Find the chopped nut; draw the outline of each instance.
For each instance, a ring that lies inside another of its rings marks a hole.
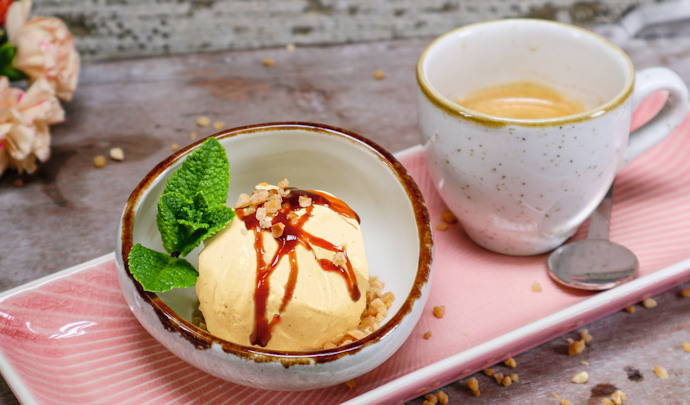
[[[457,222],[457,219],[455,215],[449,210],[443,210],[440,215],[442,220],[447,223],[450,224]]]
[[[629,306],[625,308],[625,311],[629,313],[634,313],[636,309],[634,306]]]
[[[654,367],[654,372],[657,376],[658,377],[662,379],[668,379],[668,373],[666,369],[662,366],[661,366],[658,365]]]
[[[299,206],[303,208],[309,207],[312,203],[312,199],[309,197],[302,195],[300,195],[298,200]]]
[[[260,227],[264,229],[268,229],[272,227],[272,220],[268,218],[261,220],[259,222]]]
[[[519,377],[517,373],[514,373],[510,374],[510,377],[513,382],[517,382],[519,381]]]
[[[426,401],[423,403],[430,405],[435,405],[437,402],[438,404],[438,399],[436,395],[432,394],[429,394],[425,395],[425,397]]]
[[[478,380],[474,377],[471,377],[468,381],[468,387],[473,391],[477,391],[479,388],[478,384]]]
[[[386,316],[387,312],[385,305],[381,299],[379,298],[375,298],[369,303],[369,307],[367,313],[365,314],[369,315],[374,316],[383,314],[384,318]]]
[[[289,186],[289,182],[287,178],[284,179],[278,183],[278,187],[284,189],[288,188]]]
[[[653,299],[652,298],[648,298],[644,300],[643,299],[642,305],[646,308],[651,309],[649,308],[654,308],[657,306],[657,302]]]
[[[449,398],[447,394],[445,392],[441,391],[440,390],[437,394],[439,401],[440,404],[445,405],[449,402]]]
[[[346,334],[357,340],[361,339],[366,336],[366,334],[362,331],[359,329],[353,329],[349,331]]]
[[[587,329],[584,329],[580,331],[580,335],[581,339],[582,340],[586,343],[590,343],[592,339],[592,337],[589,333]]]
[[[381,298],[385,305],[387,309],[391,309],[389,308],[391,307],[395,297],[393,293],[389,291],[389,292],[384,293]]]
[[[433,309],[433,315],[437,318],[443,318],[445,311],[445,306],[435,306]]]
[[[374,76],[376,80],[381,80],[385,77],[385,73],[381,70],[377,70],[374,72]]]
[[[239,196],[237,201],[233,207],[235,209],[239,209],[247,207],[250,203],[250,199],[249,195],[245,193],[241,193]]]
[[[299,216],[292,211],[290,211],[287,216],[287,217],[289,220],[291,225],[296,225],[299,221]]]
[[[266,209],[263,207],[258,207],[256,211],[256,219],[260,221],[265,220],[267,216]]]
[[[616,390],[611,396],[612,400],[615,405],[622,405],[626,403],[627,399],[627,397],[625,393],[619,390]]]
[[[517,367],[516,366],[516,362],[513,357],[509,358],[503,363],[508,367],[513,368]]]
[[[171,150],[174,151],[178,150],[179,149],[179,145],[177,143],[173,143],[171,146]]]
[[[210,120],[208,117],[204,116],[199,116],[197,119],[197,125],[201,127],[206,127],[210,125]]]
[[[534,292],[541,292],[542,290],[542,288],[539,282],[535,281],[534,280],[531,287],[531,291]]]
[[[247,206],[249,207],[244,208],[243,213],[244,216],[248,216],[254,214],[256,211],[256,207],[252,206]]]
[[[281,223],[276,223],[271,226],[271,231],[272,235],[274,238],[278,238],[283,235],[285,225]]]
[[[497,383],[501,384],[504,378],[504,375],[501,373],[495,373],[493,376]]]
[[[356,381],[353,379],[345,382],[345,384],[348,388],[353,389],[356,387]]]
[[[265,66],[273,66],[275,63],[274,59],[269,57],[262,59],[262,64]]]
[[[117,161],[121,161],[124,160],[124,153],[123,149],[119,147],[115,147],[110,149],[109,154],[110,158]]]
[[[576,374],[572,377],[571,381],[578,384],[585,383],[588,381],[588,374],[585,370]]]
[[[490,369],[485,369],[484,368],[483,373],[488,376],[492,376],[494,374],[494,370],[489,368]]]
[[[686,342],[683,344],[683,348],[685,352],[690,352],[690,342]]]
[[[341,267],[346,265],[347,263],[347,259],[344,253],[342,252],[336,252],[332,261],[334,265]]]
[[[435,230],[436,229],[440,231],[444,231],[448,229],[448,224],[444,222],[441,222],[435,226]]]
[[[106,157],[102,155],[97,155],[99,156],[95,156],[93,160],[93,163],[96,168],[101,168],[105,166],[106,164]]]
[[[424,333],[423,338],[426,340],[430,339],[430,338],[432,335],[431,331],[428,331]]]
[[[682,297],[686,297],[684,298],[690,297],[690,287],[686,287],[688,288],[683,288],[680,293]]]
[[[282,203],[282,198],[279,194],[275,193],[276,194],[271,194],[267,201],[265,202],[264,207],[268,215],[271,216],[278,212],[280,210]]]
[[[257,206],[267,201],[269,196],[269,194],[268,190],[262,189],[258,189],[253,191],[251,196],[250,197],[250,203],[253,205]]]
[[[189,139],[192,141],[195,141],[197,139],[198,135],[196,131],[191,131],[189,135]]]
[[[512,384],[512,378],[511,380],[510,376],[505,376],[502,381],[501,383],[504,387],[508,387],[509,386]]]
[[[582,340],[578,340],[569,345],[568,351],[569,355],[574,355],[579,354],[583,352],[585,348],[585,342]]]

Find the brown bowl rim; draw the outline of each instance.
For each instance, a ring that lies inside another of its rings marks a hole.
[[[416,183],[401,163],[390,153],[374,142],[353,132],[324,124],[301,122],[276,122],[235,127],[221,131],[210,136],[220,139],[262,131],[297,129],[318,132],[347,139],[372,151],[391,168],[404,188],[413,207],[419,235],[420,249],[416,276],[411,290],[401,307],[391,319],[380,328],[367,336],[350,344],[331,349],[304,351],[279,351],[241,345],[216,337],[192,324],[173,311],[156,293],[145,291],[129,272],[128,256],[133,244],[132,229],[134,222],[136,208],[143,194],[156,178],[171,166],[201,144],[206,138],[201,139],[177,151],[162,161],[146,174],[129,196],[121,219],[121,248],[120,253],[124,268],[117,271],[124,271],[132,282],[139,297],[151,306],[166,330],[178,333],[198,349],[209,349],[214,343],[219,345],[224,352],[261,363],[278,362],[287,367],[298,364],[325,363],[336,360],[346,355],[352,355],[379,341],[392,332],[412,310],[415,302],[421,298],[423,288],[430,280],[433,257],[433,240],[429,215],[424,198]]]

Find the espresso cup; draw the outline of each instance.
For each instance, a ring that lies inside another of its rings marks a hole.
[[[531,19],[511,19],[472,24],[452,31],[434,40],[422,53],[417,64],[419,127],[430,174],[441,197],[473,241],[490,250],[509,255],[533,255],[551,251],[572,236],[604,197],[616,174],[627,163],[672,133],[685,117],[688,109],[688,89],[682,79],[669,69],[657,67],[636,72],[628,56],[617,46],[597,34],[567,24]],[[658,91],[668,91],[669,96],[663,109],[644,126],[630,133],[632,112],[647,96]]]

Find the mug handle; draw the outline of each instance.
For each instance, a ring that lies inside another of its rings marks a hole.
[[[651,119],[641,127],[631,132],[623,159],[620,165],[619,170],[628,163],[670,135],[683,121],[688,112],[689,98],[687,86],[681,78],[672,70],[662,67],[653,67],[637,72],[632,101],[633,112],[640,105],[642,101],[653,93],[659,91],[669,91],[669,97],[661,110]]]

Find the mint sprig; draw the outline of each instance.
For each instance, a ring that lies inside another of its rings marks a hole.
[[[205,239],[213,235],[234,218],[235,214],[233,209],[225,205],[229,186],[229,163],[224,149],[215,138],[209,137],[199,148],[192,152],[166,182],[166,186],[158,202],[157,224],[164,247],[168,254],[158,252],[138,244],[131,249],[129,256],[129,268],[131,273],[146,291],[163,292],[175,288],[182,288],[194,286],[199,273],[187,260],[179,258],[188,254]]]

